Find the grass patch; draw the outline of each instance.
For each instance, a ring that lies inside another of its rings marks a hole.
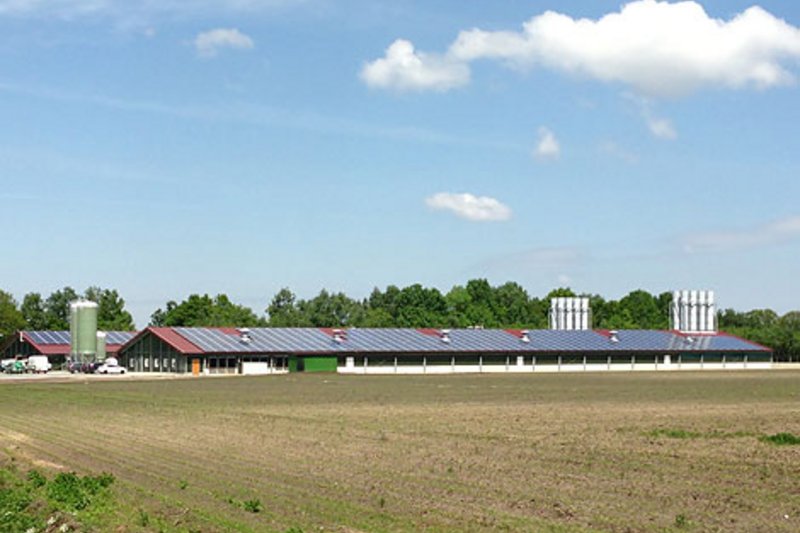
[[[759,438],[762,442],[765,442],[780,446],[793,445],[800,445],[800,437],[788,432],[784,432],[775,434],[771,435],[765,435]]]
[[[682,429],[677,429],[659,428],[646,433],[647,436],[658,438],[662,437],[676,439],[727,439],[751,437],[757,436],[755,433],[746,431],[727,432],[717,431],[717,430],[706,432],[691,431]]]
[[[648,433],[649,436],[656,437],[665,437],[675,439],[695,439],[703,437],[703,433],[677,429],[663,429],[659,428]]]
[[[73,472],[57,474],[51,481],[38,470],[30,470],[24,478],[13,465],[6,465],[0,469],[0,532],[57,530],[66,531],[82,529],[84,525],[90,528],[94,525],[93,517],[109,507],[112,498],[107,488],[114,482],[114,476],[105,473],[98,476],[80,476]]]

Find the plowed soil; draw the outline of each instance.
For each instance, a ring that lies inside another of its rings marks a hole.
[[[112,472],[117,480],[113,488],[119,503],[116,531],[438,531],[800,531],[800,446],[776,446],[759,438],[784,431],[800,436],[800,371],[738,372],[621,374],[410,376],[342,376],[330,374],[164,380],[0,384],[0,444],[3,461],[47,471]],[[260,512],[251,512],[245,502],[259,500]]]

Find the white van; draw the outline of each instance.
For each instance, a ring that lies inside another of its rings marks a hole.
[[[26,368],[28,372],[35,373],[46,373],[51,370],[52,366],[49,362],[47,356],[41,355],[33,355],[28,357],[27,365]]]

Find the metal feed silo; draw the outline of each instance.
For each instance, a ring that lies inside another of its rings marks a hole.
[[[91,361],[95,359],[97,352],[97,328],[98,306],[95,302],[87,301],[75,301],[70,306],[70,310],[71,352],[73,360],[87,361]]]
[[[106,350],[106,342],[107,336],[106,332],[98,331],[96,334],[96,360],[101,362],[105,360],[107,355]]]

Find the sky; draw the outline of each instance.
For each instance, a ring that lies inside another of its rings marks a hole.
[[[479,276],[497,285],[512,279],[539,297],[558,285],[615,299],[633,290],[713,289],[720,307],[771,308],[782,313],[800,307],[800,3],[781,1],[630,2],[610,1],[154,0],[0,0],[0,230],[4,246],[0,286],[21,301],[25,293],[95,285],[119,290],[141,328],[155,309],[194,293],[225,294],[260,313],[282,286],[308,299],[324,288],[363,298],[375,287],[419,283],[445,290]]]

